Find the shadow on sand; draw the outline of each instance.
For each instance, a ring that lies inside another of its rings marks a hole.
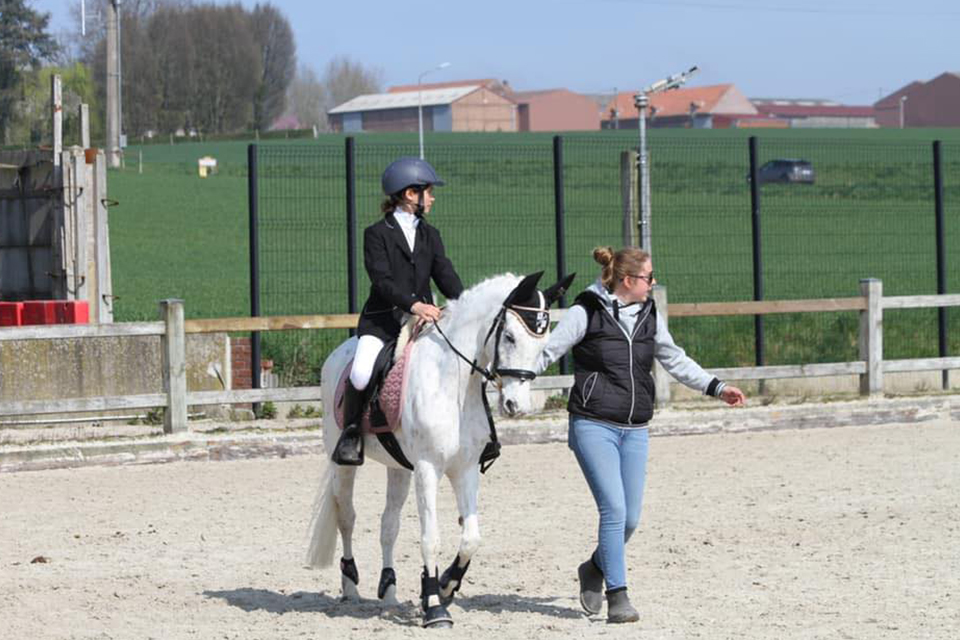
[[[349,617],[359,619],[379,618],[403,626],[419,626],[421,622],[421,611],[418,602],[404,601],[395,606],[389,607],[382,605],[379,600],[363,599],[356,601],[345,601],[324,592],[297,592],[285,594],[263,589],[241,588],[232,590],[202,592],[205,597],[223,599],[230,605],[248,612],[259,611],[281,614],[299,612],[317,612],[332,618]],[[466,616],[472,611],[495,613],[526,613],[556,618],[573,619],[585,616],[579,607],[557,605],[558,597],[529,597],[516,594],[486,594],[473,596],[459,596],[453,601],[451,613],[457,618],[456,609],[461,609]]]

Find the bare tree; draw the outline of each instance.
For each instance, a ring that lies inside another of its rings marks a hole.
[[[249,127],[252,121],[253,96],[261,76],[259,49],[252,37],[249,19],[240,5],[204,5],[190,10],[190,31],[195,49],[195,58],[190,61],[196,73],[196,85],[189,101],[190,106],[191,126],[209,132],[223,133]]]
[[[296,51],[292,29],[286,18],[270,3],[256,5],[250,17],[254,40],[260,49],[261,73],[253,104],[253,129],[258,130],[267,130],[276,118],[284,112],[286,93],[296,71]]]
[[[65,61],[81,60],[91,64],[106,33],[106,8],[113,0],[86,0],[84,16],[78,2],[71,2],[69,12],[73,26],[69,30],[58,32],[56,36],[63,49]],[[121,32],[130,18],[134,19],[139,24],[144,24],[154,13],[163,8],[187,8],[193,4],[193,0],[122,0],[121,7]],[[127,38],[123,37],[124,43],[122,57],[127,57]]]
[[[335,56],[328,64],[324,74],[323,83],[327,96],[326,111],[357,96],[367,94],[380,92],[383,82],[383,71],[378,68],[367,69],[361,63],[353,61],[349,56]]]
[[[288,96],[290,109],[297,119],[301,127],[311,127],[316,126],[318,130],[324,131],[327,127],[326,116],[326,90],[313,68],[306,65],[301,65],[289,87]]]

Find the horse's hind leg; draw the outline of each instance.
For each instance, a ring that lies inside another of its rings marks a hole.
[[[419,516],[421,529],[421,550],[424,567],[421,579],[421,604],[424,612],[423,627],[452,627],[452,618],[440,599],[436,560],[439,541],[436,504],[439,473],[434,464],[420,459],[416,464],[414,473]]]
[[[460,588],[473,555],[479,547],[480,537],[477,509],[477,501],[479,482],[479,467],[473,463],[465,470],[450,478],[455,492],[462,526],[460,547],[457,556],[451,565],[445,570],[440,579],[440,594],[442,601],[446,604],[453,600],[454,595]]]
[[[394,548],[399,532],[401,510],[409,492],[410,483],[412,476],[410,472],[404,469],[389,468],[387,472],[386,506],[381,518],[381,530],[380,539],[382,551],[382,568],[378,590],[378,596],[385,605],[392,606],[397,604],[396,591],[396,577],[394,569]]]
[[[333,489],[334,497],[337,503],[337,524],[343,544],[343,555],[340,562],[341,576],[341,597],[345,600],[359,600],[358,586],[359,577],[352,550],[352,539],[356,516],[356,512],[353,505],[353,493],[357,467],[339,466],[334,470],[334,484]]]

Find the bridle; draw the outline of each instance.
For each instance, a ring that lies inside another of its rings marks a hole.
[[[471,367],[471,374],[476,373],[485,378],[481,385],[481,396],[490,429],[490,439],[480,456],[479,462],[481,473],[485,473],[500,454],[501,443],[498,441],[493,416],[486,393],[487,383],[493,383],[502,391],[504,377],[511,377],[528,382],[533,380],[538,376],[534,371],[526,369],[503,368],[499,366],[500,358],[500,342],[506,322],[506,313],[513,313],[531,335],[540,336],[545,335],[550,323],[549,308],[542,293],[537,291],[542,308],[528,307],[504,302],[495,318],[476,357],[472,361],[455,347],[442,330],[438,322],[434,320],[434,326],[444,340],[457,356]],[[493,335],[494,339],[494,353],[492,362],[485,368],[478,366],[478,360]]]
[[[471,367],[471,374],[476,373],[485,378],[485,383],[494,383],[498,389],[502,389],[504,377],[511,377],[530,382],[538,376],[533,370],[500,367],[500,344],[508,312],[512,313],[520,320],[522,325],[532,336],[543,336],[549,326],[549,309],[543,301],[543,294],[538,292],[544,306],[540,308],[522,306],[510,303],[504,303],[492,322],[477,356],[472,360],[459,351],[446,336],[436,321],[433,322],[437,330],[454,353]],[[484,351],[492,336],[494,339],[494,353],[492,361],[486,368],[479,366],[478,361],[480,356]]]

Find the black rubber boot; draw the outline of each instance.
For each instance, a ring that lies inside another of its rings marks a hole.
[[[607,623],[620,623],[635,622],[639,620],[639,613],[631,604],[628,597],[626,587],[616,590],[607,592],[608,614]]]
[[[603,573],[596,564],[591,556],[578,567],[578,575],[580,586],[580,602],[583,609],[590,615],[594,615],[600,612],[603,601],[603,586],[604,582]]]
[[[357,466],[362,465],[364,460],[363,443],[363,437],[360,424],[363,404],[363,394],[354,387],[348,379],[342,399],[344,428],[334,450],[332,458],[334,463],[347,466]]]

